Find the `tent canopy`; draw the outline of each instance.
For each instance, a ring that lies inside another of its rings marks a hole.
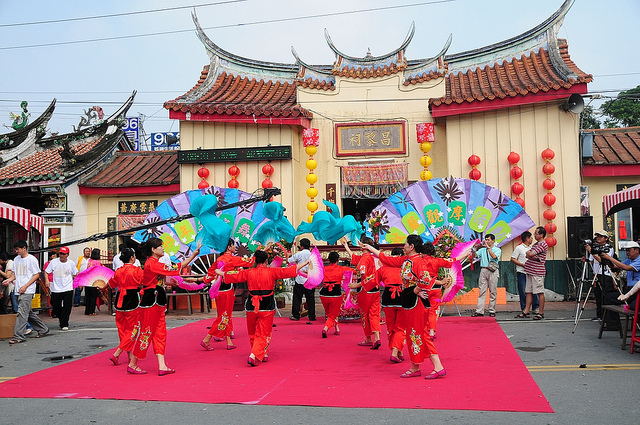
[[[2,202],[0,202],[0,218],[15,222],[17,223],[28,231],[33,227],[42,235],[44,231],[43,218],[35,214],[33,214],[27,209]]]
[[[604,213],[606,217],[628,208],[640,206],[640,183],[627,189],[603,196]]]

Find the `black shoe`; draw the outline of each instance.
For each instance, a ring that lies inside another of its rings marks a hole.
[[[76,307],[80,307],[80,304],[75,304],[72,306]]]
[[[310,318],[307,320],[312,321],[316,321],[316,320],[315,316],[314,318]]]
[[[290,320],[297,321],[301,320],[300,319],[299,317],[290,316]]]

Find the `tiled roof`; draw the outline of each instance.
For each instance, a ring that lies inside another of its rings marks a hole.
[[[594,137],[593,142],[593,156],[590,158],[585,158],[582,162],[586,165],[633,165],[640,164],[640,127],[588,130],[588,132],[593,133]]]
[[[14,162],[7,166],[0,169],[0,185],[10,185],[31,181],[52,180],[61,179],[65,177],[64,172],[61,168],[62,158],[60,154],[63,150],[60,146],[42,151],[38,151],[20,160]],[[72,152],[76,155],[81,155],[88,152],[92,149],[99,143],[101,139],[98,139],[87,142],[81,143],[71,148]]]
[[[383,63],[376,62],[371,64],[363,62],[354,63],[353,61],[347,61],[340,56],[333,65],[332,74],[348,78],[357,78],[361,79],[381,77],[395,74],[404,70],[407,66],[406,60],[401,53],[398,53],[394,61]]]
[[[205,66],[197,85],[186,94],[174,100],[165,102],[164,107],[169,110],[202,114],[219,114],[248,116],[279,117],[301,117],[311,118],[313,114],[297,104],[296,95],[296,85],[294,81],[267,80],[228,74],[224,72],[220,73],[215,81],[207,91],[192,99],[193,95],[203,84],[207,78],[210,67]]]
[[[571,61],[566,40],[558,39],[559,49],[563,62],[577,75],[577,79],[570,78],[566,82],[556,70],[553,65],[548,51],[542,48],[529,54],[503,61],[464,70],[452,70],[445,78],[446,96],[430,100],[431,106],[447,105],[457,103],[480,101],[506,98],[570,88],[576,84],[592,82],[592,75],[584,73]]]
[[[179,168],[176,151],[149,151],[133,152],[129,151],[123,152],[116,152],[108,162],[89,175],[82,178],[79,185],[89,187],[122,187],[145,186],[159,186],[180,183]]]

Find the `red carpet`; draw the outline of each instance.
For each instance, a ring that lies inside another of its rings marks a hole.
[[[409,368],[408,357],[401,365],[388,362],[390,353],[385,344],[377,351],[355,345],[363,339],[360,323],[342,324],[340,337],[330,334],[326,340],[319,337],[324,322],[318,320],[313,326],[287,319],[276,319],[269,361],[252,368],[245,362],[249,352],[244,319],[234,319],[238,349],[227,352],[224,342],[212,344],[216,350],[207,352],[198,345],[211,321],[201,321],[168,331],[167,364],[177,370],[176,374],[158,377],[155,356],[151,355],[139,364],[150,373],[137,376],[126,374],[126,365],[113,366],[107,357],[113,350],[54,367],[0,384],[0,397],[49,398],[81,398],[279,405],[298,405],[361,408],[405,408],[537,412],[553,413],[550,406],[498,324],[491,318],[474,318],[446,317],[440,320],[436,344],[448,375],[429,382],[422,377],[403,379],[398,376]],[[423,366],[423,376],[432,369],[426,362]]]

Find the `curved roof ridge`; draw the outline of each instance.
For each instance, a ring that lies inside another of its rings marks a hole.
[[[382,61],[392,57],[400,52],[405,50],[412,40],[415,33],[415,23],[416,22],[412,21],[409,31],[406,37],[404,42],[398,48],[391,52],[381,56],[366,56],[363,58],[358,58],[344,54],[337,49],[332,41],[326,28],[324,30],[326,40],[329,46],[334,53],[338,56],[353,62],[362,62],[362,63],[378,61]]]
[[[452,34],[451,32],[448,38],[440,52],[434,56],[430,58],[424,59],[419,60],[419,62],[408,65],[405,72],[409,72],[416,69],[420,68],[426,65],[430,65],[432,63],[436,61],[440,58],[446,55],[446,53],[450,47],[452,42]]]
[[[514,52],[514,46],[520,45],[523,46],[522,52],[532,50],[532,46],[525,46],[527,43],[535,45],[542,42],[535,39],[542,34],[547,33],[547,41],[553,43],[557,36],[557,31],[575,0],[565,0],[558,10],[543,22],[530,30],[519,35],[484,47],[450,55],[445,58],[448,62],[460,62],[482,57],[495,52],[508,49]],[[506,56],[514,56],[514,54],[507,52]],[[550,36],[547,31],[552,31],[554,36]],[[493,61],[496,61],[494,57]]]

